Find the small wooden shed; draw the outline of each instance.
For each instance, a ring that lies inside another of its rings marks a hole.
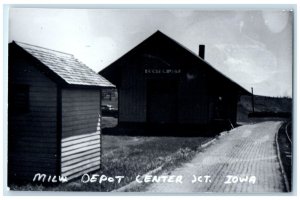
[[[119,124],[126,124],[130,123],[141,124],[188,124],[196,125],[207,124],[211,122],[220,120],[229,121],[233,124],[236,124],[237,110],[237,105],[240,95],[249,95],[250,93],[242,87],[211,66],[204,58],[205,45],[199,45],[199,55],[195,54],[171,38],[159,31],[157,31],[127,53],[101,71],[99,73],[117,86],[119,98]]]
[[[9,81],[8,126],[8,183],[32,181],[36,173],[46,174],[48,176],[52,176],[56,175],[65,176],[69,179],[77,177],[83,174],[100,168],[101,126],[101,87],[109,88],[115,86],[79,61],[75,59],[73,55],[23,43],[17,42],[13,42],[9,44]]]

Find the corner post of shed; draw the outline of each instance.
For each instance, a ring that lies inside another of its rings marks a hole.
[[[60,176],[61,174],[61,148],[62,130],[62,90],[61,86],[57,85],[57,119],[56,123],[57,127],[57,134],[56,139],[57,137],[57,145],[56,158],[57,162],[56,169],[57,176]]]
[[[102,168],[102,152],[103,154],[102,149],[102,136],[101,138],[102,132],[102,111],[101,107],[102,103],[102,93],[103,89],[101,87],[99,90],[100,92],[99,105],[100,103],[99,107],[100,105],[99,109],[100,121],[100,166],[99,166],[101,171]]]

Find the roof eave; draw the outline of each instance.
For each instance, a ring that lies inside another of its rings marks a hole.
[[[62,86],[62,88],[69,89],[97,89],[97,90],[105,88],[115,88],[115,86],[111,85],[113,86],[102,86],[90,85],[86,85],[70,84],[66,84]]]

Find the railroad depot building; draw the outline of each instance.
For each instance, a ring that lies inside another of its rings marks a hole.
[[[9,86],[8,119],[8,182],[25,182],[32,181],[36,173],[65,176],[70,179],[100,168],[101,120],[101,88],[111,88],[115,86],[79,61],[72,55],[44,48],[17,42],[13,42],[9,44],[9,77],[8,82]]]
[[[177,42],[159,31],[152,35],[120,58],[98,73],[106,78],[116,86],[118,90],[119,124],[137,123],[156,124],[206,124],[219,120],[228,121],[228,123],[235,124],[237,117],[237,103],[241,95],[246,95],[250,94],[249,92],[212,67],[209,63],[204,60],[205,48],[204,44],[199,46],[199,56],[193,53]]]

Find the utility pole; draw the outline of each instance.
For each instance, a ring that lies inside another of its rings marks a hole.
[[[251,87],[252,97],[252,111],[254,114],[255,109],[254,111],[254,98],[253,87]]]

